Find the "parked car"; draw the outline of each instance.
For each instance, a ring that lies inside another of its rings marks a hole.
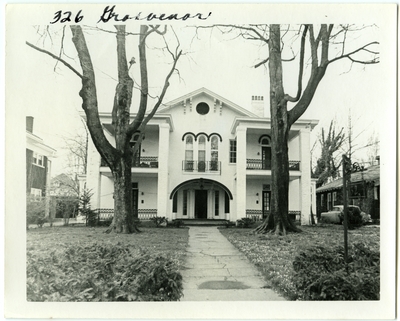
[[[336,205],[330,211],[321,213],[321,217],[322,221],[329,223],[335,223],[342,224],[344,219],[344,205]],[[348,205],[348,216],[350,224],[358,224],[362,223],[371,222],[371,216],[361,211],[359,207],[352,205]]]

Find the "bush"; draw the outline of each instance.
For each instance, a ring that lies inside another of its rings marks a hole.
[[[180,219],[176,219],[174,220],[169,224],[167,225],[170,225],[176,228],[180,228],[180,227],[184,226],[184,222]]]
[[[37,226],[41,228],[47,221],[47,219],[45,216],[45,198],[41,198],[39,199],[34,197],[30,195],[27,195],[27,200],[26,223],[26,227],[28,228],[30,224],[37,224]]]
[[[149,219],[157,226],[155,227],[159,227],[163,224],[165,224],[165,226],[168,222],[167,218],[163,217],[160,217],[156,216]]]
[[[359,227],[363,224],[363,218],[362,220],[361,210],[357,207],[348,207],[348,225],[349,229],[353,229]],[[342,213],[341,218],[342,222],[344,220],[344,216]]]
[[[312,247],[301,253],[294,259],[293,266],[295,273],[292,279],[299,294],[299,299],[306,300],[379,300],[380,282],[380,257],[379,252],[374,252],[361,243],[355,243],[349,249],[348,267],[346,268],[344,257],[344,250],[343,246],[338,246],[334,248],[327,248],[320,246]]]
[[[243,228],[247,228],[251,227],[254,223],[254,221],[250,218],[244,218],[237,220],[236,225],[238,227]]]
[[[68,246],[65,250],[53,251],[49,253],[36,253],[28,250],[27,257],[27,301],[51,301],[55,302],[66,301],[74,302],[97,301],[178,301],[182,295],[182,277],[178,270],[178,262],[159,254],[147,254],[139,250],[134,251],[122,244],[112,245],[101,245],[93,244],[89,245]]]

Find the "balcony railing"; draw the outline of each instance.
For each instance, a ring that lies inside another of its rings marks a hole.
[[[158,157],[150,156],[143,156],[145,157],[140,157],[140,159],[134,159],[132,167],[138,168],[136,167],[145,168],[158,168]],[[101,162],[101,166],[107,166],[107,165],[104,159],[102,157]]]
[[[192,161],[184,160],[182,163],[182,170],[185,172],[203,172],[220,173],[221,171],[221,162],[217,161]]]
[[[260,159],[247,159],[247,166],[246,168],[250,170],[271,170],[271,162],[266,162]],[[300,161],[289,161],[289,170],[295,171],[299,171],[300,169]]]

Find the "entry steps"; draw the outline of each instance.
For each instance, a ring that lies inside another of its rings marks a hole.
[[[225,226],[228,221],[223,219],[181,219],[183,222],[185,226]]]

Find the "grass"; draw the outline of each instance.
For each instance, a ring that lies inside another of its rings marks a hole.
[[[151,254],[161,253],[179,261],[180,266],[182,266],[186,252],[186,247],[188,243],[188,229],[184,228],[150,228],[146,227],[140,228],[143,233],[135,234],[120,234],[112,233],[108,234],[102,233],[107,229],[103,227],[93,228],[75,226],[77,227],[48,227],[31,229],[27,231],[27,252],[33,251],[38,253],[56,249],[62,250],[68,245],[79,245],[102,244],[111,246],[120,243],[136,249],[142,249]]]
[[[220,229],[220,232],[234,245],[242,252],[258,267],[265,277],[270,287],[276,290],[288,299],[293,300],[297,298],[297,293],[291,278],[294,272],[292,263],[298,253],[310,247],[318,245],[328,247],[332,247],[344,244],[343,227],[339,225],[326,225],[317,226],[301,226],[303,233],[292,233],[286,236],[276,236],[267,234],[259,235],[252,234],[250,229],[231,228],[225,229]],[[380,237],[380,229],[376,226],[364,226],[358,229],[348,231],[348,235],[349,245],[353,242],[361,242],[375,251],[379,251]]]

